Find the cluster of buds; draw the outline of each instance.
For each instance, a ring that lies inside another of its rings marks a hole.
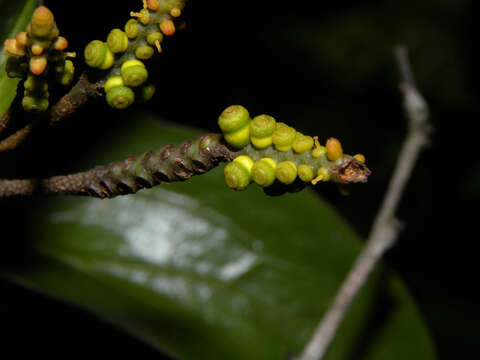
[[[74,71],[73,63],[66,58],[75,57],[74,53],[65,52],[69,42],[64,38],[60,36],[52,13],[48,8],[41,6],[35,10],[26,32],[19,32],[14,39],[5,40],[5,49],[8,56],[6,67],[7,75],[12,78],[26,78],[24,85],[25,89],[22,104],[25,111],[40,112],[46,111],[49,105],[48,78],[52,74],[57,82],[65,86],[69,85],[73,79]]]
[[[153,84],[148,82],[148,73],[145,62],[154,56],[155,52],[162,53],[162,42],[165,36],[170,36],[175,33],[176,28],[173,20],[180,16],[185,5],[185,0],[143,0],[143,8],[138,12],[131,12],[131,19],[127,21],[123,29],[113,29],[108,35],[106,41],[96,40],[90,42],[84,52],[86,62],[89,66],[102,70],[109,71],[106,77],[105,89],[107,102],[112,108],[123,109],[129,106],[135,101],[148,101],[154,94],[155,88]]]
[[[361,153],[353,156],[344,154],[342,146],[339,140],[335,138],[329,138],[324,146],[320,145],[318,138],[305,135],[285,124],[277,121],[269,115],[260,115],[251,119],[248,110],[241,106],[236,105],[226,108],[219,118],[218,123],[221,129],[225,140],[230,146],[238,151],[238,156],[224,168],[226,184],[231,188],[237,190],[244,190],[250,183],[254,182],[265,189],[276,185],[285,186],[292,186],[292,189],[301,189],[307,182],[315,185],[319,182],[335,182],[341,184],[353,182],[364,182],[369,174],[367,170],[360,172],[358,178],[352,179],[352,175],[344,171],[352,166],[364,169],[365,158]]]

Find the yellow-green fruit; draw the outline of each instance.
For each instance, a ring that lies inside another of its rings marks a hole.
[[[129,42],[126,33],[119,29],[113,29],[109,34],[107,38],[107,44],[110,49],[113,53],[119,53],[124,52],[127,50]]]
[[[319,147],[315,147],[312,152],[312,156],[317,159],[325,155],[327,151],[326,148],[327,147],[321,146],[317,146]]]
[[[283,126],[276,129],[272,137],[273,143],[276,149],[283,152],[290,150],[292,147],[296,137],[296,130],[293,128],[287,126]]]
[[[126,86],[136,87],[142,85],[146,81],[148,77],[148,73],[144,65],[141,61],[137,60],[129,60],[124,62],[121,68],[121,75]]]
[[[134,19],[130,19],[125,25],[125,32],[128,38],[132,39],[137,37],[139,33],[139,31],[138,22]]]
[[[343,154],[343,150],[340,141],[337,139],[332,137],[327,140],[326,146],[327,154],[327,158],[331,161],[335,161],[340,158]]]
[[[274,160],[270,158],[263,158],[255,163],[252,168],[252,178],[254,182],[263,187],[267,187],[273,184],[275,180],[276,174],[275,175],[276,164]]]
[[[106,99],[109,105],[114,108],[119,109],[124,109],[131,105],[134,102],[135,98],[134,92],[130,88],[126,86],[117,86],[109,89],[106,93]]]
[[[141,45],[137,47],[135,51],[135,55],[138,59],[145,60],[149,59],[153,56],[154,52],[154,50],[151,46],[147,45]]]
[[[277,164],[275,172],[276,174],[276,178],[281,182],[288,185],[294,182],[297,176],[297,168],[295,164],[293,162],[289,161],[284,161]]]
[[[147,42],[151,45],[155,45],[156,41],[161,42],[163,41],[163,35],[161,32],[155,31],[157,32],[153,32],[147,35]]]
[[[237,190],[243,190],[248,186],[251,181],[251,170],[253,166],[253,160],[247,156],[239,156],[232,162],[227,165],[224,170],[225,180],[227,185],[231,188]]]
[[[45,112],[48,108],[49,106],[49,102],[47,98],[43,97],[25,96],[22,100],[22,105],[25,111],[30,112]]]
[[[303,135],[298,136],[298,133],[297,136],[294,142],[293,146],[293,150],[297,153],[301,154],[305,152],[309,151],[313,148],[314,144],[314,141],[312,137]]]
[[[272,144],[272,136],[276,128],[276,122],[274,118],[270,116],[266,115],[261,115],[256,117],[251,121],[250,126],[250,136],[252,144],[258,149],[264,149]]]
[[[95,41],[90,42],[85,49],[84,54],[85,60],[88,65],[92,67],[97,68],[104,70],[108,69],[113,66],[114,60],[114,56],[112,52],[106,44],[98,40],[93,40]]]
[[[314,176],[314,172],[312,168],[308,165],[307,164],[303,164],[298,167],[298,175],[300,179],[304,182],[309,182],[313,180]]]
[[[226,141],[233,147],[239,149],[245,147],[250,141],[250,117],[247,109],[239,105],[233,105],[224,110],[218,120],[218,124],[224,135]]]
[[[156,85],[152,83],[153,84],[147,84],[137,89],[135,97],[139,103],[143,103],[148,101],[152,98],[154,94],[156,89]]]
[[[289,126],[282,122],[276,122],[276,129],[278,129],[283,127],[287,127]]]

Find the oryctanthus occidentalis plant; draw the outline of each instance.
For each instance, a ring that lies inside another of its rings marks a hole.
[[[365,158],[361,153],[354,156],[344,154],[341,143],[335,138],[329,138],[324,146],[320,145],[318,138],[305,135],[267,115],[260,115],[251,119],[248,111],[243,106],[233,105],[224,110],[218,120],[218,124],[222,131],[226,142],[233,148],[237,150],[239,155],[225,167],[225,180],[228,186],[236,190],[244,190],[252,181],[264,188],[268,194],[268,188],[274,186],[276,182],[288,186],[300,181],[295,188],[301,188],[302,183],[311,183],[315,185],[319,182],[326,182],[330,181],[342,184],[353,182],[351,177],[346,178],[344,172],[338,171],[346,162],[355,164],[361,168],[365,162]],[[354,182],[365,182],[370,172],[364,172]]]
[[[336,138],[329,138],[323,147],[317,138],[305,135],[268,115],[255,116],[252,120],[245,107],[234,105],[224,110],[217,122],[223,134],[208,134],[194,141],[188,141],[178,147],[171,145],[114,163],[75,174],[44,179],[0,180],[0,197],[26,195],[37,193],[57,195],[84,195],[108,198],[127,193],[133,193],[159,184],[186,180],[195,175],[202,174],[214,168],[221,162],[228,162],[224,170],[226,183],[230,188],[243,191],[252,181],[262,187],[267,194],[274,195],[301,190],[309,183],[330,182],[345,184],[367,181],[370,171],[365,164],[365,157],[360,154],[353,156],[344,154],[341,143]],[[148,73],[147,62],[157,52],[162,52],[161,44],[164,37],[173,35],[177,29],[173,21],[180,16],[187,0],[144,0],[141,11],[131,13],[132,17],[123,28],[111,30],[105,41],[93,40],[85,47],[84,58],[93,73],[98,73],[100,80],[94,83],[90,82],[88,73],[82,75],[74,87],[56,104],[51,109],[49,123],[54,124],[71,114],[90,99],[99,95],[98,89],[104,89],[108,105],[118,109],[124,109],[133,103],[147,100],[153,96],[154,84]],[[16,75],[26,77],[23,107],[27,110],[45,111],[48,107],[48,70],[52,68],[59,82],[66,85],[73,79],[73,64],[65,58],[73,54],[63,52],[67,45],[66,40],[59,36],[52,13],[43,6],[36,10],[27,31],[6,42],[6,49],[13,58],[7,70]],[[25,127],[0,142],[0,152],[17,148],[33,128],[30,123]],[[8,125],[12,112],[8,111],[0,120],[0,131]]]

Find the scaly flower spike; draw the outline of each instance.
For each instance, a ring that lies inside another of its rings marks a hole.
[[[89,43],[84,52],[85,60],[89,66],[103,70],[107,70],[105,86],[106,100],[111,107],[119,109],[127,108],[136,101],[143,102],[147,101],[153,96],[155,87],[148,82],[148,71],[145,62],[154,56],[155,52],[162,53],[162,43],[165,36],[171,36],[177,31],[173,19],[179,17],[185,5],[186,0],[143,0],[143,8],[137,12],[133,11],[129,14],[132,18],[125,25],[124,29],[113,29],[109,34],[106,42],[95,40]]]
[[[62,85],[66,86],[70,84],[74,75],[74,64],[66,58],[73,58],[77,55],[72,52],[64,52],[68,45],[68,40],[60,36],[52,12],[43,5],[35,10],[26,32],[19,32],[14,39],[5,40],[5,47],[8,57],[6,65],[7,75],[12,78],[26,78],[24,85],[25,90],[22,105],[25,110],[31,112],[45,112],[49,106],[49,77],[53,74],[56,81]]]
[[[244,107],[236,105],[226,108],[219,118],[218,123],[223,133],[224,139],[233,149],[237,150],[237,157],[224,168],[225,180],[228,186],[236,190],[244,190],[251,182],[255,182],[268,193],[274,188],[287,191],[294,191],[302,189],[310,181],[314,186],[319,182],[334,182],[340,184],[345,184],[353,182],[366,182],[370,172],[365,165],[365,157],[360,154],[353,156],[344,154],[340,141],[335,138],[329,138],[324,146],[320,145],[318,138],[305,135],[267,115],[260,115],[251,120],[249,113]]]

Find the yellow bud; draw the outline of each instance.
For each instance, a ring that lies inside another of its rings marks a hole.
[[[355,157],[354,158],[359,161],[363,163],[365,163],[366,160],[364,155],[362,154],[357,154],[353,156]]]
[[[138,22],[138,21],[134,19],[130,19],[125,25],[125,32],[128,37],[128,38],[132,39],[137,37],[139,33]]]
[[[151,46],[145,45],[141,45],[137,47],[135,51],[135,54],[138,59],[145,60],[149,59],[153,56],[154,52],[154,50]]]
[[[330,180],[331,176],[331,174],[327,167],[322,167],[318,169],[317,176],[316,178],[312,180],[312,184],[315,185],[320,181],[327,182]]]
[[[308,165],[307,164],[303,164],[298,167],[298,175],[300,179],[304,182],[309,182],[313,180],[314,176],[314,172],[312,168]]]

